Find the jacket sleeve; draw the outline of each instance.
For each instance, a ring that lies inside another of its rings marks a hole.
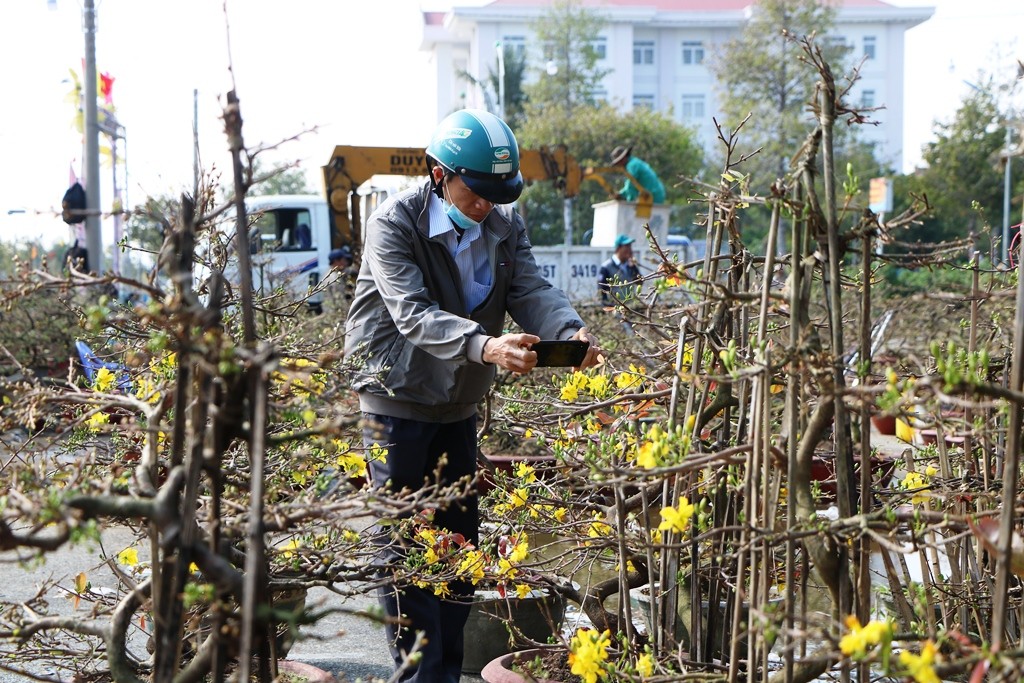
[[[526,234],[525,226],[520,215],[513,211],[513,229],[515,233],[515,263],[512,283],[507,299],[507,307],[512,318],[526,331],[545,339],[568,339],[585,324],[572,306],[564,292],[556,288],[542,276],[532,253],[532,247]]]
[[[600,267],[599,271],[598,288],[602,302],[608,303],[609,299],[609,293],[611,290],[610,282],[612,278],[612,262],[607,259]]]
[[[407,216],[393,206],[391,210],[377,213],[366,231],[366,240],[363,255],[363,268],[368,268],[383,305],[398,331],[408,342],[437,358],[467,363],[469,339],[485,333],[482,326],[473,321],[442,309],[430,295],[417,256],[424,258],[415,230],[415,217],[410,211]]]
[[[633,168],[627,168],[632,176],[651,194],[656,204],[663,202],[665,193],[663,183],[650,165],[642,160],[634,157],[629,164],[633,164]]]

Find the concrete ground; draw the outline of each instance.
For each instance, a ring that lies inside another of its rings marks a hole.
[[[346,614],[335,614],[325,618],[303,634],[305,638],[295,644],[289,654],[288,659],[309,663],[334,674],[338,681],[351,682],[376,678],[387,680],[392,672],[391,658],[386,646],[383,627],[363,618]],[[319,589],[310,593],[306,604],[343,605],[347,608],[360,608],[373,606],[377,603],[370,597],[359,597],[342,602],[339,597],[325,590]],[[467,683],[483,682],[479,676],[464,674],[461,681]]]
[[[386,681],[392,673],[391,659],[385,644],[383,628],[370,620],[346,613],[334,613],[321,620],[313,627],[307,627],[289,655],[290,659],[315,665],[334,674],[338,681],[352,682],[377,679]],[[0,553],[0,598],[7,602],[23,602],[35,596],[41,583],[55,580],[59,585],[72,586],[75,575],[84,572],[95,592],[113,590],[114,584],[110,571],[99,558],[101,553],[110,557],[135,544],[132,532],[122,526],[103,530],[100,543],[85,543],[68,547],[47,557],[45,562],[19,562],[19,556],[10,552]],[[345,599],[324,589],[313,589],[307,600],[318,607],[358,611],[375,605],[374,598],[363,596]],[[873,429],[872,444],[884,455],[896,457],[913,446],[892,436],[883,436]],[[50,601],[50,609],[63,614],[87,614],[89,606],[84,602],[76,608],[68,597]],[[21,683],[26,677],[3,671],[4,659],[0,657],[0,683]],[[39,674],[53,676],[55,672],[43,659],[36,659],[32,670]],[[462,677],[462,683],[482,682],[481,677],[467,674]],[[0,642],[0,656],[9,653],[10,644]]]
[[[339,682],[388,680],[393,670],[382,627],[368,619],[345,613],[334,613],[324,618],[314,626],[305,628],[289,654],[290,659],[315,665],[334,674]],[[100,553],[113,556],[135,543],[131,531],[120,526],[102,530],[100,543],[87,543],[65,548],[48,556],[45,562],[20,562],[15,554],[8,552],[0,553],[0,597],[6,602],[24,602],[34,597],[43,582],[56,581],[59,585],[71,587],[78,573],[85,573],[93,591],[99,593],[113,589],[115,583],[108,568],[99,559]],[[324,589],[313,589],[307,599],[307,604],[324,609],[334,608],[356,611],[374,606],[377,602],[371,597],[343,598]],[[88,616],[89,604],[83,601],[76,607],[70,598],[59,597],[49,602],[50,609],[60,613]],[[55,676],[57,671],[44,660],[36,658],[30,671],[45,676]],[[22,675],[0,670],[0,683],[22,683],[28,679]],[[482,681],[480,677],[466,674],[462,679],[462,683],[476,683]],[[14,647],[11,643],[0,643],[0,655],[6,655]],[[140,633],[136,644],[141,655],[144,642]],[[0,656],[0,667],[9,662]]]

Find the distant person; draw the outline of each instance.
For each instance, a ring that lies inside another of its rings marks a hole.
[[[635,240],[627,235],[619,234],[614,241],[615,253],[600,266],[598,286],[602,302],[606,306],[614,306],[634,298],[633,293],[640,284],[641,275],[638,267],[635,263],[632,246]]]
[[[641,159],[631,154],[632,146],[618,146],[612,151],[610,161],[613,166],[620,166],[646,190],[650,193],[654,204],[664,204],[666,197],[665,188],[662,182],[651,166]],[[640,193],[640,189],[628,177],[619,192],[617,197],[626,201],[636,201]]]
[[[66,275],[71,269],[82,272],[86,272],[88,267],[88,249],[79,245],[79,240],[76,238],[74,242],[65,252],[62,265]]]
[[[349,246],[345,245],[337,249],[332,250],[329,254],[329,263],[330,267],[343,271],[351,266],[353,262],[352,252]]]
[[[347,244],[337,249],[332,250],[329,254],[329,264],[331,268],[339,272],[339,278],[342,283],[344,290],[344,295],[346,299],[351,299],[354,293],[355,283],[358,274],[357,269],[353,267],[353,257],[351,249]]]
[[[310,250],[312,247],[312,236],[310,226],[304,222],[297,225],[295,233],[295,238],[296,248],[299,250]]]

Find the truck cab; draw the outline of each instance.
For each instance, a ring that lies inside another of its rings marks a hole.
[[[281,195],[248,198],[245,203],[252,220],[249,235],[249,245],[252,263],[253,287],[258,294],[266,296],[282,288],[290,300],[299,300],[308,297],[307,303],[311,309],[318,310],[323,304],[323,292],[310,293],[331,274],[329,259],[331,248],[330,220],[325,198],[314,195]]]

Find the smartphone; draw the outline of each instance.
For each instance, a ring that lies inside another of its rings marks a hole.
[[[542,341],[532,344],[531,349],[535,351],[538,357],[537,367],[579,367],[585,359],[589,346],[589,342],[577,340],[552,341]]]

